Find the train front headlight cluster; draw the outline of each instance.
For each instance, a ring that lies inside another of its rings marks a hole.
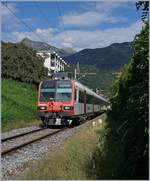
[[[42,110],[46,110],[46,106],[40,106],[39,109]]]
[[[64,110],[71,110],[73,108],[70,106],[64,106]]]

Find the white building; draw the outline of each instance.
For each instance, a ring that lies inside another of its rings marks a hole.
[[[57,72],[64,71],[65,66],[68,66],[66,62],[55,52],[47,51],[39,51],[38,50],[37,55],[39,55],[43,57],[45,61],[44,62],[44,67],[48,68],[48,75],[51,75],[51,73],[55,73]]]

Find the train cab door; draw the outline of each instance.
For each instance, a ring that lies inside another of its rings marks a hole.
[[[75,102],[78,103],[79,103],[79,90],[77,89],[75,89]]]
[[[76,87],[75,89],[74,100],[74,114],[77,115],[78,115],[80,111],[79,104],[79,91]]]

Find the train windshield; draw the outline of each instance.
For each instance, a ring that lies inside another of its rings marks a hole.
[[[67,102],[71,100],[72,90],[71,84],[68,83],[66,84],[59,83],[57,86],[56,93],[56,101],[66,101]]]
[[[42,88],[41,90],[41,94],[40,101],[44,102],[49,101],[53,101],[55,98],[55,88]]]
[[[43,82],[41,89],[41,92],[40,101],[44,102],[51,101],[56,101],[67,102],[71,101],[72,91],[72,86],[70,81],[49,81],[49,83],[50,84],[46,84],[46,86]],[[51,82],[51,85],[50,83]]]

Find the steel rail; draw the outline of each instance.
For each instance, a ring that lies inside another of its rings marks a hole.
[[[9,149],[2,151],[1,156],[3,156],[9,153],[19,149],[20,148],[24,147],[31,144],[35,142],[43,139],[47,137],[52,136],[66,129],[69,129],[65,127],[65,128],[55,131],[51,133],[45,134],[47,135],[42,136],[30,141],[24,143]]]
[[[43,130],[47,128],[40,128],[35,130],[34,130],[23,133],[12,136],[4,138],[1,139],[1,142],[6,142],[4,141],[12,140],[12,139],[24,136],[28,134],[30,134]]]

